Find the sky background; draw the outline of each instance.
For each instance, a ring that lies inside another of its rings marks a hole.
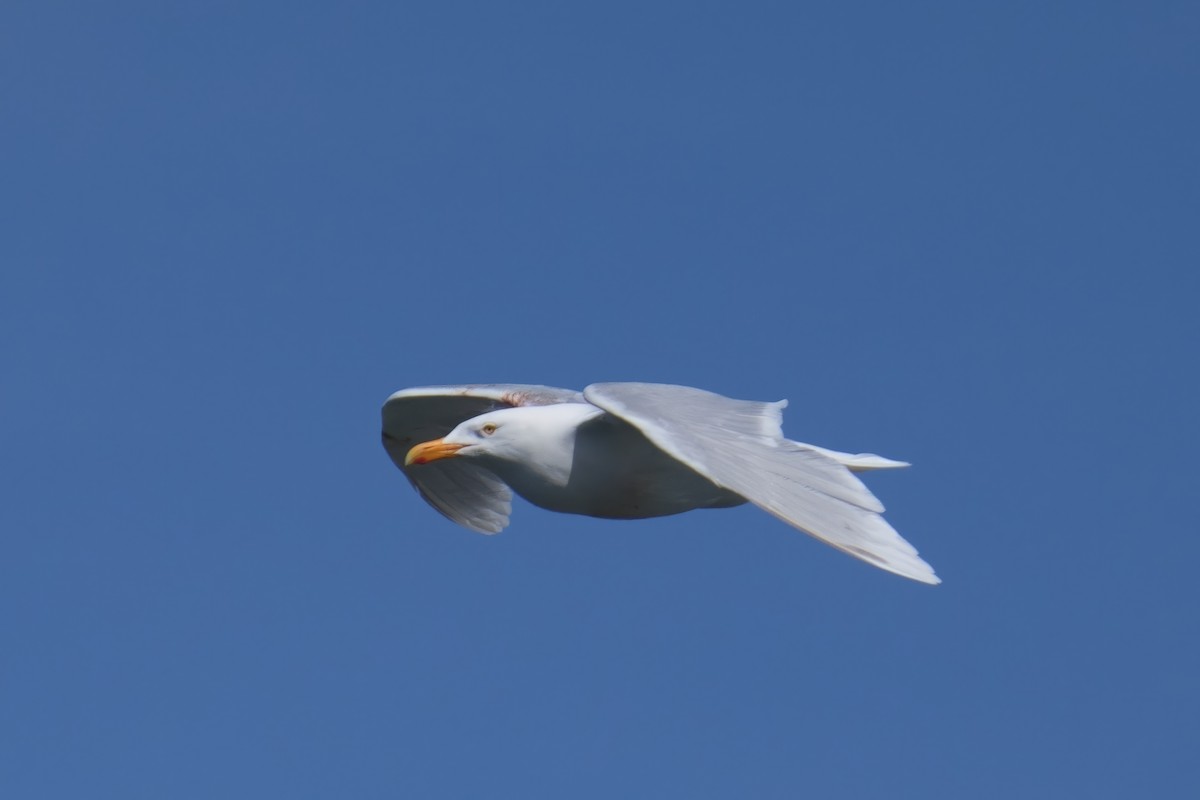
[[[1194,3],[460,3],[8,2],[0,8],[0,789],[4,798],[1192,797],[1200,784],[1200,598],[1196,588],[1200,298],[1200,13]],[[868,476],[890,519],[946,581],[934,589],[874,570],[749,507],[627,523],[551,514],[518,501],[509,531],[488,539],[453,526],[421,501],[379,447],[379,405],[399,387],[448,382],[527,382],[572,387],[616,379],[682,383],[759,401],[789,398],[784,433],[803,442],[912,460],[911,470]]]

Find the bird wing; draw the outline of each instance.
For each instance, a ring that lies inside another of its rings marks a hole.
[[[408,450],[415,444],[444,436],[463,421],[493,410],[509,407],[583,401],[580,392],[547,386],[514,384],[481,384],[421,387],[401,390],[390,396],[382,407],[382,440],[387,453],[426,501],[449,519],[473,531],[490,534],[499,532],[507,526],[511,509],[511,491],[505,483],[488,469],[465,459],[448,459],[424,465],[417,470],[406,467],[404,461]]]
[[[781,421],[785,401],[766,403],[736,400],[690,387],[640,383],[600,383],[585,388],[584,399],[633,425],[657,447],[718,485],[736,493],[785,522],[849,554],[888,571],[929,584],[941,583],[932,569],[918,554],[880,515],[884,507],[849,469],[821,450],[782,438]]]

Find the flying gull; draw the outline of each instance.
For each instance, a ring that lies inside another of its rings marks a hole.
[[[908,465],[872,454],[848,454],[785,439],[781,428],[783,401],[771,403],[736,400],[695,388],[652,383],[596,383],[580,392],[546,386],[511,384],[451,385],[403,389],[390,396],[382,408],[384,448],[425,500],[451,520],[479,533],[496,534],[508,525],[512,490],[537,506],[554,511],[617,519],[640,519],[704,508],[725,508],[749,502],[813,537],[882,569],[928,584],[941,583],[933,570],[881,516],[884,507],[853,473]]]

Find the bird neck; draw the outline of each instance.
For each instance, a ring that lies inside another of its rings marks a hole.
[[[520,411],[522,434],[514,447],[488,466],[519,493],[537,486],[563,487],[569,482],[574,464],[576,439],[579,426],[604,412],[592,405],[571,403],[513,409],[513,413]]]

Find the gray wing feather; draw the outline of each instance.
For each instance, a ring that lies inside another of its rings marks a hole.
[[[888,571],[926,583],[940,583],[933,570],[882,517],[883,506],[848,468],[819,449],[782,438],[781,417],[786,401],[769,403],[735,400],[691,387],[635,383],[592,384],[583,391],[586,400],[635,426],[659,448],[717,484],[736,493],[785,522],[849,554]]]
[[[417,387],[398,391],[389,397],[382,409],[382,443],[393,461],[427,502],[449,519],[471,530],[489,534],[499,532],[507,526],[511,509],[511,491],[503,481],[483,466],[463,460],[450,459],[425,465],[416,470],[404,467],[405,455],[414,444],[442,437],[463,421],[495,409],[527,405],[541,405],[582,401],[582,395],[577,391],[537,385],[511,384],[479,384],[469,385]]]
[[[486,534],[498,533],[508,526],[511,509],[511,491],[505,483],[488,470],[477,465],[451,459],[444,461],[425,465],[419,478],[406,469],[406,474],[423,499],[449,519],[473,531]]]

